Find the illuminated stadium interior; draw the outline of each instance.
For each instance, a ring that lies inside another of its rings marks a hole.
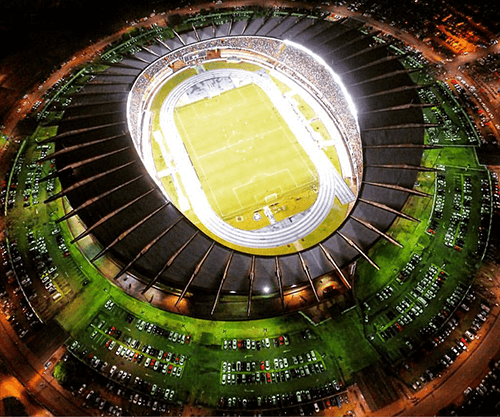
[[[165,192],[166,198],[173,202],[196,225],[223,243],[248,251],[255,248],[281,248],[272,252],[277,254],[305,248],[300,240],[322,226],[325,232],[319,233],[309,245],[315,244],[327,237],[341,224],[354,202],[359,185],[362,157],[359,153],[351,157],[358,163],[352,164],[350,153],[361,148],[354,115],[348,113],[355,110],[349,97],[343,97],[340,79],[328,68],[322,66],[316,71],[332,75],[332,80],[316,86],[294,70],[294,60],[306,60],[314,65],[312,58],[304,57],[305,49],[267,38],[237,37],[191,45],[160,58],[144,70],[134,83],[128,103],[129,128],[136,147],[149,172]],[[262,53],[278,50],[281,55],[292,57],[281,61]],[[339,84],[337,91],[327,91],[324,86]],[[266,127],[266,115],[275,115]],[[208,138],[214,138],[214,145],[207,146]],[[174,80],[178,77],[183,80],[178,85]],[[223,103],[212,103],[224,97]],[[183,120],[181,114],[192,114]],[[323,100],[334,95],[331,102]],[[280,66],[285,66],[287,71],[280,71]]]

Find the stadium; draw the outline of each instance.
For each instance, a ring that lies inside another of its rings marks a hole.
[[[245,32],[243,37],[224,38],[225,47],[235,54],[241,43],[251,51],[253,60],[257,60],[255,49],[267,56],[278,53],[282,59],[271,66],[283,66],[285,71],[309,64],[300,61],[313,59],[299,55],[295,61],[298,50],[280,46],[264,37],[249,38],[262,33],[285,31],[294,41],[318,50],[324,57],[347,37],[358,36],[359,50],[348,49],[358,58],[352,60],[337,52],[335,60],[342,56],[347,63],[340,71],[354,74],[344,82],[359,83],[357,97],[366,97],[362,103],[356,103],[356,95],[352,99],[357,109],[363,109],[357,120],[361,132],[366,131],[365,145],[378,146],[364,163],[355,120],[340,122],[346,115],[338,112],[348,107],[335,91],[333,79],[316,93],[331,99],[331,113],[335,112],[337,124],[351,162],[347,175],[360,201],[346,220],[329,218],[342,226],[332,231],[327,227],[327,236],[304,250],[296,251],[302,237],[319,240],[305,231],[318,228],[329,213],[328,200],[332,205],[333,186],[320,186],[311,216],[305,216],[295,225],[275,231],[245,232],[225,227],[213,215],[201,222],[205,229],[207,224],[214,224],[206,233],[198,233],[191,221],[179,220],[181,214],[175,205],[165,205],[165,197],[156,190],[152,191],[147,176],[129,184],[135,192],[106,193],[106,197],[79,211],[78,215],[100,244],[125,266],[115,278],[131,276],[144,282],[146,291],[153,285],[170,286],[190,295],[186,302],[197,317],[210,316],[231,319],[262,316],[259,310],[271,313],[266,304],[273,302],[283,305],[288,288],[305,288],[304,297],[316,303],[319,299],[314,280],[348,265],[384,234],[400,212],[416,179],[423,146],[423,121],[418,108],[409,104],[417,99],[417,90],[395,59],[388,58],[384,48],[377,48],[372,56],[370,39],[344,24],[326,22],[318,26],[307,19],[278,24],[281,18],[260,19],[247,27],[243,21],[216,26],[215,38],[212,27],[192,30],[164,41],[168,48],[157,42],[112,65],[105,71],[92,74],[94,78],[72,101],[58,125],[57,135],[45,142],[55,142],[55,156],[63,191],[49,199],[65,195],[75,208],[140,175],[137,164],[133,162],[124,140],[116,139],[123,129],[121,122],[127,122],[136,148],[143,159],[154,159],[154,153],[146,151],[139,138],[150,123],[148,119],[135,122],[134,117],[144,117],[144,102],[148,101],[147,91],[156,89],[153,78],[164,79],[160,66],[170,68],[181,60],[179,56],[192,54],[201,39],[218,39],[207,47],[216,48],[220,37]],[[134,83],[133,93],[128,100],[128,121],[123,113],[96,119],[92,112],[102,112],[97,105],[104,95],[108,101],[111,94],[119,94],[125,85],[113,81],[117,76],[124,77],[124,71],[132,79],[141,74]],[[398,79],[388,78],[365,83],[366,77],[376,77],[371,71],[355,71],[357,65],[362,67],[381,56],[387,57],[373,71],[402,71],[398,94],[387,91]],[[216,314],[214,298],[248,296],[239,316],[233,305],[230,314]],[[96,149],[83,148],[85,159],[76,151],[57,154],[58,150],[107,138],[116,138]],[[326,79],[319,68],[310,74],[311,88],[321,88],[313,78]],[[68,170],[74,160],[90,160],[80,169]],[[343,205],[354,202],[353,193],[347,188],[347,196],[338,201]],[[212,244],[212,235],[224,235],[223,241],[233,245]],[[326,172],[320,182],[331,183],[338,178]],[[193,211],[196,218],[211,211],[203,208]],[[170,49],[174,52],[168,65],[163,57]],[[99,178],[99,189],[90,181],[93,176]],[[99,156],[111,154],[103,165]],[[364,168],[367,185],[360,184]],[[118,243],[115,238],[132,228]],[[293,253],[286,254],[289,244],[294,244]],[[79,132],[84,122],[89,132]],[[274,249],[264,247],[256,241],[263,241]],[[181,180],[184,187],[194,181]],[[89,235],[83,231],[76,240]],[[248,254],[248,245],[257,253]],[[370,108],[376,97],[377,108]],[[323,52],[317,48],[321,38]],[[84,183],[73,192],[71,187]],[[90,253],[87,257],[95,259],[96,254]],[[402,106],[396,113],[391,108]],[[409,145],[402,153],[400,146]],[[270,190],[264,199],[275,193]],[[245,46],[250,41],[257,46]],[[393,147],[382,148],[385,143]],[[140,204],[133,203],[141,197]]]
[[[456,87],[438,78],[423,55],[411,46],[356,19],[320,9],[243,7],[235,9],[220,7],[206,12],[160,15],[110,38],[98,55],[73,68],[30,109],[29,116],[17,127],[17,145],[4,147],[13,156],[4,177],[4,299],[13,291],[21,298],[26,323],[4,328],[11,341],[20,336],[23,346],[59,380],[57,388],[64,400],[53,413],[69,415],[193,413],[196,405],[203,413],[332,414],[333,406],[344,414],[377,412],[434,387],[441,375],[467,354],[454,353],[458,346],[480,342],[466,335],[473,327],[474,314],[486,318],[494,307],[473,285],[487,250],[493,213],[492,177],[475,153],[482,140]],[[34,366],[21,382],[26,386],[41,375]],[[40,347],[40,337],[51,341]]]

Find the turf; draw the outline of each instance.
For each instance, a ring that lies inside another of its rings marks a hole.
[[[356,309],[352,309],[339,316],[320,325],[315,329],[316,333],[323,343],[327,353],[334,361],[345,380],[350,380],[352,374],[364,368],[378,359],[379,355],[373,347],[365,337],[361,321],[361,317]]]
[[[299,94],[294,94],[293,98],[296,102],[299,110],[307,120],[309,120],[313,119],[316,115],[314,111],[309,105]]]
[[[286,123],[263,90],[254,84],[250,84],[225,92],[218,96],[200,101],[178,108],[175,113],[175,122],[186,146],[203,188],[214,210],[225,220],[260,209],[264,206],[278,202],[284,197],[308,189],[317,184],[317,174],[313,164]],[[288,216],[296,214],[289,211]]]

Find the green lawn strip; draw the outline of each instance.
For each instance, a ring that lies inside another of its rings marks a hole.
[[[96,268],[89,260],[80,249],[79,244],[68,244],[74,237],[67,223],[69,223],[73,229],[78,222],[78,218],[71,218],[67,221],[59,223],[61,234],[65,240],[75,267],[72,275],[69,279],[89,282],[76,296],[73,302],[58,313],[56,318],[62,327],[72,334],[78,332],[98,310],[109,296],[107,292],[111,286],[109,282]],[[62,201],[58,203],[57,213],[59,218],[66,211],[62,209]],[[80,310],[81,306],[86,306],[86,308]],[[89,236],[83,240],[91,239]]]
[[[445,147],[441,149],[435,149],[426,151],[428,161],[434,161],[434,165],[451,166],[469,168],[477,168],[479,167],[476,154],[475,149],[471,147]]]
[[[260,66],[252,63],[244,62],[229,62],[226,60],[216,60],[218,61],[213,61],[203,62],[203,66],[206,70],[223,69],[228,69],[226,68],[235,69],[239,69],[254,72],[262,69]]]
[[[174,73],[172,77],[168,79],[168,81],[163,84],[161,88],[154,97],[152,101],[151,107],[151,111],[155,112],[155,121],[159,116],[159,111],[163,103],[170,92],[178,85],[185,80],[197,74],[194,68],[189,67],[178,71]]]
[[[69,333],[75,337],[80,331],[86,327],[105,302],[109,296],[108,294],[98,282],[94,281],[85,287],[81,292],[77,294],[72,302],[59,311],[56,317],[59,324]]]
[[[310,120],[314,118],[316,115],[315,111],[311,108],[307,102],[298,94],[296,94],[292,96],[293,100],[295,100],[297,104],[298,110],[302,113],[306,120]]]
[[[241,338],[260,339],[267,337],[275,337],[285,332],[292,333],[298,332],[303,328],[304,322],[302,319],[298,320],[287,317],[279,317],[268,319],[238,322],[240,321],[216,321],[197,319],[160,310],[145,302],[140,302],[124,293],[122,289],[115,286],[111,286],[109,292],[116,304],[129,311],[137,317],[175,331],[191,334],[193,339],[199,342],[203,333],[211,333],[214,337],[213,344],[221,349],[223,339]]]
[[[377,272],[369,263],[364,260],[358,261],[358,267],[356,287],[356,292],[357,296],[360,301],[364,300],[372,294],[377,291],[397,277],[397,272],[405,266],[414,251],[420,246],[425,246],[429,239],[425,232],[427,226],[427,222],[430,216],[432,204],[430,198],[411,196],[403,211],[411,213],[415,217],[421,219],[420,223],[412,222],[405,219],[397,219],[389,230],[391,236],[403,245],[403,248],[396,247],[384,239],[380,239],[374,247],[370,250],[369,255],[377,264],[381,268]],[[405,208],[412,205],[412,209]]]
[[[369,365],[378,359],[379,355],[373,347],[365,337],[361,318],[357,309],[354,308],[336,317],[321,324],[315,329],[316,333],[323,343],[315,347],[318,352],[323,353],[333,361],[332,365],[334,368],[338,366],[341,372],[343,380],[349,382],[353,373],[358,371]]]
[[[287,92],[291,91],[291,88],[289,86],[278,79],[272,76],[269,71],[267,71],[269,75],[278,88],[281,92],[282,94],[286,94]]]
[[[425,244],[427,240],[427,235],[423,234],[431,214],[433,200],[432,197],[422,197],[414,196],[409,198],[403,210],[421,221],[417,223],[401,218],[397,218],[387,233],[403,245],[403,248],[396,247],[384,239],[380,239],[369,252],[369,256],[379,265],[380,270],[376,271],[369,263],[362,259],[358,263],[358,270],[356,288],[356,295],[361,302],[397,277],[397,272],[404,267],[415,250],[419,251],[418,247]],[[434,186],[434,175],[427,172],[418,173],[416,189],[429,194],[433,194]]]

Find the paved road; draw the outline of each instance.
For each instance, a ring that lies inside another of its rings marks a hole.
[[[405,410],[401,413],[408,416],[427,416],[434,415],[439,410],[449,405],[469,386],[476,380],[484,375],[488,369],[488,363],[498,352],[500,337],[500,321],[498,315],[494,318],[495,322],[478,347],[450,377],[443,381],[440,386],[431,391],[428,395],[414,406]]]
[[[50,370],[46,371],[39,359],[30,352],[19,339],[3,315],[0,315],[0,332],[2,336],[0,339],[0,353],[12,374],[16,377],[18,382],[22,384],[30,395],[34,397],[54,414],[58,415],[77,416],[82,416],[89,415],[89,411],[82,408],[75,404],[76,402],[72,395],[60,387],[51,374]]]
[[[28,415],[40,417],[48,417],[52,415],[49,411],[35,401],[35,400],[32,396],[28,394],[24,387],[16,378],[11,375],[3,363],[0,360],[0,400],[9,397],[15,397],[21,402]],[[2,401],[0,401],[0,415],[4,416],[6,412]]]
[[[467,356],[457,368],[452,370],[452,374],[448,376],[446,380],[438,381],[437,387],[431,387],[429,393],[411,409],[407,409],[403,414],[412,416],[425,415],[431,415],[441,409],[453,403],[461,403],[463,391],[469,386],[475,387],[488,371],[488,366],[491,359],[496,357],[499,353],[500,331],[500,306],[494,306],[488,321],[479,333],[481,339],[473,352]],[[500,288],[497,286],[491,288],[494,292],[493,300],[497,299],[500,294]],[[499,282],[500,273],[496,270],[495,274],[495,283]]]

